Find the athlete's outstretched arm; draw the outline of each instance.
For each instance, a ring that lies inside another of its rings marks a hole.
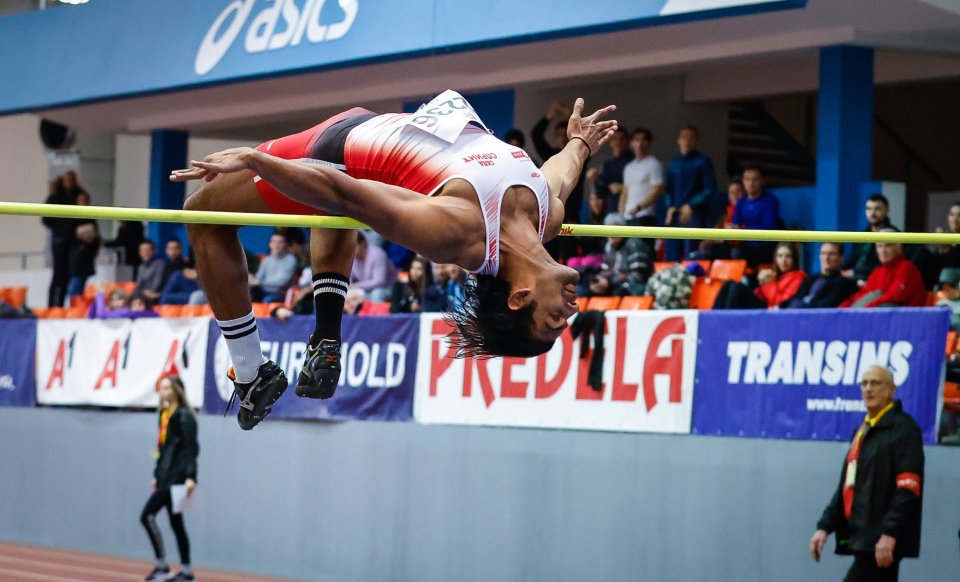
[[[218,174],[251,170],[286,196],[332,215],[346,216],[363,222],[388,239],[407,247],[435,262],[457,263],[461,265],[482,262],[484,242],[482,223],[476,234],[475,214],[466,202],[452,197],[428,197],[407,189],[368,180],[358,180],[336,169],[282,159],[251,148],[234,148],[211,154],[202,161],[191,161],[193,168],[173,171],[169,179],[176,181],[198,179],[213,180]],[[476,255],[480,261],[470,259]]]
[[[596,111],[588,117],[581,117],[585,101],[579,97],[575,103],[567,127],[568,143],[562,150],[544,163],[541,169],[548,183],[551,195],[558,198],[564,204],[577,183],[584,164],[589,156],[596,153],[612,136],[617,129],[617,121],[601,119],[616,109],[616,105],[609,105]]]

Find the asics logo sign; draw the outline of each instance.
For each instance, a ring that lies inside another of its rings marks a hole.
[[[305,39],[312,44],[340,39],[351,29],[358,11],[360,0],[337,0],[343,15],[341,22],[321,24],[320,19],[326,0],[274,0],[270,6],[259,11],[249,24],[244,41],[244,48],[247,53],[256,53],[298,46]],[[215,68],[237,39],[254,10],[257,0],[233,0],[218,16],[205,35],[196,56],[194,67],[197,75],[205,75]]]

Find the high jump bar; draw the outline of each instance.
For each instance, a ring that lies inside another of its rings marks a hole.
[[[158,209],[97,206],[87,206],[8,202],[0,202],[0,215],[7,215],[83,219],[92,219],[204,224],[342,229],[365,229],[369,227],[355,220],[343,217]],[[960,244],[960,234],[950,233],[865,232],[784,230],[760,230],[600,225],[564,224],[559,235],[569,236],[719,240],[787,242],[888,243],[921,244]]]

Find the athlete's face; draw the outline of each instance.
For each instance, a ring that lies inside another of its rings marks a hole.
[[[538,277],[537,283],[531,291],[531,297],[535,303],[532,334],[533,338],[542,341],[555,341],[567,326],[567,320],[579,310],[576,299],[577,295],[577,285],[581,276],[575,269],[558,264],[555,269],[545,272],[543,276]]]

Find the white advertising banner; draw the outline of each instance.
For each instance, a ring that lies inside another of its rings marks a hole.
[[[163,376],[174,374],[182,377],[191,406],[198,407],[203,405],[205,362],[209,324],[208,318],[160,319],[162,318],[134,320],[38,320],[36,355],[36,390],[38,404],[154,407],[158,404],[157,383]]]
[[[580,359],[580,340],[574,340],[567,330],[549,353],[531,359],[507,358],[454,360],[445,336],[450,330],[438,314],[422,314],[419,354],[414,405],[415,420],[422,423],[436,423],[674,433],[690,433],[697,341],[698,311],[675,311],[607,312],[605,318],[604,352],[599,387],[591,386],[588,376],[593,350]]]

